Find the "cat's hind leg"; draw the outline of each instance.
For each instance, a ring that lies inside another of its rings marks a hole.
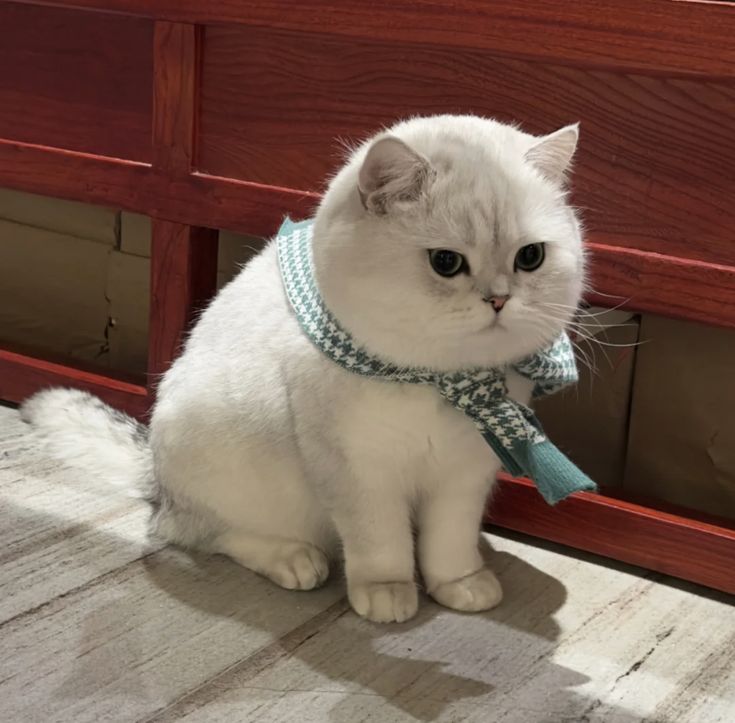
[[[160,509],[154,520],[153,530],[163,538],[186,547],[227,555],[238,563],[270,579],[284,588],[305,590],[317,587],[326,580],[329,570],[326,551],[332,552],[334,534],[330,529],[330,523],[303,472],[299,456],[289,438],[277,445],[270,436],[228,436],[226,429],[210,428],[197,435],[189,428],[184,436],[175,427],[173,432],[163,427],[160,421],[155,433]]]
[[[309,590],[318,587],[324,583],[329,573],[329,565],[327,557],[324,552],[311,543],[238,530],[230,530],[218,536],[213,542],[211,551],[225,554],[240,564],[268,578],[283,588],[298,590]]]

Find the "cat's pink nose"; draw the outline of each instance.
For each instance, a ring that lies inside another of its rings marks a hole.
[[[508,300],[510,295],[504,295],[502,296],[492,296],[486,299],[492,306],[495,311],[498,312],[502,309]]]

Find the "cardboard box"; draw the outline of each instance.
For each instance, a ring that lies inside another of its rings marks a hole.
[[[143,215],[122,211],[120,217],[120,243],[119,250],[123,253],[146,258],[150,258],[151,232],[151,221],[149,217]]]
[[[144,372],[146,368],[149,300],[149,263],[151,226],[150,219],[144,216],[123,212],[121,219],[121,252],[115,252],[111,255],[107,293],[111,307],[111,325],[109,331],[110,365],[116,369],[133,372]],[[219,288],[232,278],[240,268],[261,246],[261,241],[222,230],[219,237],[217,286]]]
[[[110,319],[108,331],[109,357],[109,365],[114,369],[134,373],[145,373],[147,365],[149,306],[149,259],[116,251],[110,255],[107,280],[107,291]]]
[[[220,231],[218,251],[218,287],[230,280],[249,259],[262,248],[264,240],[227,231]],[[150,258],[151,236],[151,222],[148,217],[123,211],[121,215],[121,235],[120,250],[124,253],[146,258]]]
[[[583,333],[589,340],[575,340],[580,378],[576,386],[537,401],[534,408],[549,438],[600,486],[619,487],[623,484],[631,392],[639,329],[638,319],[626,312],[589,309],[586,319],[583,313]]]
[[[108,208],[36,195],[8,189],[0,189],[0,218],[20,224],[102,243],[112,247],[118,244],[120,213]]]
[[[101,243],[6,221],[0,221],[0,337],[3,341],[89,361],[98,361],[106,355],[107,341],[105,332],[108,318],[108,305],[105,293],[108,260],[113,248]]]
[[[57,355],[91,361],[127,372],[143,372],[146,367],[149,299],[149,261],[151,237],[151,219],[140,215],[8,190],[0,188],[0,338],[5,342]],[[261,240],[221,231],[218,255],[218,287],[229,281],[262,244]]]
[[[221,231],[219,237],[218,276],[218,288],[233,278],[247,261],[259,252],[264,247],[264,241],[258,238],[246,236],[227,231]]]
[[[646,315],[643,320],[632,401],[630,435],[624,485],[627,491],[720,515],[735,518],[735,337],[735,331]]]

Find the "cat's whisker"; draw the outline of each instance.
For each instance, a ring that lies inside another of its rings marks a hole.
[[[598,344],[605,347],[616,348],[632,348],[641,346],[649,342],[651,340],[640,340],[635,342],[627,343],[615,343],[609,342],[602,340],[593,337],[594,341]]]
[[[619,309],[626,302],[624,301],[614,307],[604,308],[596,312],[593,312],[581,305],[575,306],[552,302],[545,302],[545,305],[572,311],[576,314],[581,314],[587,317],[601,317]]]
[[[589,370],[592,375],[599,375],[597,367],[594,361],[586,351],[581,348],[579,341],[572,338],[571,342],[578,355],[580,363]],[[581,339],[589,344],[596,343],[599,341],[593,336],[579,330],[577,334]],[[538,317],[540,320],[553,323],[558,323],[563,320],[550,314],[545,314],[542,312]],[[574,323],[570,321],[569,326],[574,332]],[[604,349],[602,350],[610,364],[610,361]]]
[[[590,286],[585,286],[585,291],[589,294],[594,294],[597,296],[613,299],[617,299],[621,301],[615,307],[611,307],[611,310],[616,310],[632,301],[632,297],[621,297],[623,296],[609,294],[596,290]]]
[[[627,346],[612,343],[600,339],[593,334],[586,333],[587,324],[582,321],[572,320],[568,322],[568,328],[572,329],[578,334],[586,338],[594,338],[598,344],[611,346]],[[598,319],[590,319],[590,322],[594,324],[602,332],[614,328],[622,328],[635,327],[636,323],[606,324]],[[545,306],[555,306],[562,307],[566,309],[571,309],[571,307],[564,305],[547,303]],[[641,342],[633,342],[629,346],[634,346]],[[563,320],[558,317],[551,317],[558,321]],[[585,310],[579,310],[579,313],[584,313]]]

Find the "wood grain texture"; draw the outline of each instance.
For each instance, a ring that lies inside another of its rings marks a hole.
[[[493,51],[507,55],[540,59],[562,59],[569,64],[667,73],[735,77],[735,18],[733,2],[704,2],[685,0],[589,0],[583,3],[545,0],[522,4],[511,0],[460,0],[450,3],[435,0],[375,0],[369,4],[361,0],[301,0],[285,7],[282,0],[219,0],[215,3],[203,3],[199,0],[179,0],[175,3],[165,0],[18,0],[26,3],[78,7],[200,24],[238,24],[269,27],[305,33],[328,33],[352,38],[397,41],[407,44],[421,43]]]
[[[188,224],[239,231],[255,235],[269,236],[274,233],[285,215],[291,214],[296,218],[307,218],[318,204],[318,194],[196,173],[180,178],[172,178],[151,168],[148,164],[126,161],[8,141],[0,140],[0,185],[20,190],[110,206]]]
[[[91,392],[113,406],[142,419],[147,415],[149,401],[146,387],[129,381],[118,379],[107,374],[93,372],[34,357],[8,350],[0,349],[0,399],[18,403],[43,388],[54,386],[74,387]]]
[[[0,137],[10,139],[142,161],[150,159],[151,150],[151,72],[152,23],[146,19],[111,16],[58,9],[23,6],[6,2],[0,2]]]
[[[631,249],[627,249],[596,243],[594,234],[590,244],[590,290],[587,294],[587,300],[594,304],[606,307],[612,306],[725,327],[735,327],[735,266],[718,265]]]
[[[152,230],[148,372],[151,388],[168,367],[179,351],[186,333],[196,313],[214,294],[216,289],[218,232],[203,227],[177,223],[157,217],[153,219]],[[155,26],[154,47],[154,112],[153,127],[154,159],[152,173],[154,178],[165,178],[168,185],[178,180],[185,183],[190,175],[194,150],[197,109],[200,28],[187,24],[158,21]]]
[[[267,237],[275,232],[286,214],[300,219],[310,216],[319,201],[317,194],[195,173],[186,177],[170,180],[145,165],[0,141],[0,184],[28,191],[109,205],[187,224],[226,229]],[[685,259],[597,243],[594,232],[590,237],[593,294],[589,298],[602,306],[621,306],[728,327],[735,327],[735,267],[718,264],[694,263]]]
[[[735,264],[733,193],[735,189],[735,84],[627,75],[515,60],[478,51],[371,42],[233,26],[207,28],[202,73],[200,136],[197,167],[201,172],[298,189],[319,190],[343,163],[344,150],[336,139],[360,141],[399,118],[440,113],[475,113],[508,122],[521,121],[528,131],[541,134],[581,120],[581,140],[573,177],[573,203],[581,209],[590,233],[604,235],[609,244],[724,264]]]
[[[154,103],[153,126],[153,166],[164,173],[181,176],[190,173],[195,140],[195,132],[198,103],[197,95],[198,91],[199,43],[200,28],[187,24],[159,21],[155,23],[154,44]]]
[[[31,610],[42,607],[57,598],[91,583],[164,546],[164,542],[148,538],[150,511],[148,505],[124,497],[107,488],[96,475],[73,474],[73,496],[65,483],[71,474],[54,460],[43,461],[51,464],[34,474],[23,470],[21,484],[9,484],[0,489],[4,514],[8,515],[13,524],[4,525],[0,534],[0,576],[4,593],[0,597],[0,625]],[[66,561],[49,575],[49,562],[53,559]],[[0,423],[9,424],[5,416],[10,411],[3,408]],[[19,436],[28,434],[28,427],[19,431]]]
[[[553,508],[548,507],[531,481],[503,476],[486,515],[486,521],[499,526],[532,535],[692,581],[735,595],[735,576],[732,572],[732,561],[735,557],[735,524],[723,521],[721,525],[698,521],[696,513],[678,515],[606,496],[587,493],[577,493]]]
[[[160,376],[179,352],[185,333],[198,310],[212,297],[216,288],[218,232],[154,218],[152,228],[151,265],[151,296],[149,330],[149,352],[148,361],[149,383],[154,386]]]

